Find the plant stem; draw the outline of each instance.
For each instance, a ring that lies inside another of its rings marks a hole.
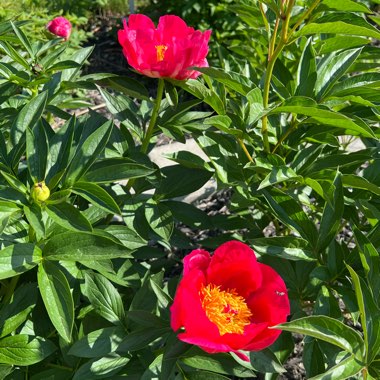
[[[280,40],[277,46],[272,55],[268,57],[268,61],[265,78],[263,93],[263,104],[264,108],[267,108],[269,103],[269,96],[271,81],[275,64],[277,59],[285,46],[287,42],[288,36],[288,31],[291,12],[295,2],[295,0],[290,0],[286,12],[283,16],[283,21]],[[266,114],[262,119],[262,131],[264,150],[269,153],[270,151],[268,135],[268,118]],[[274,48],[274,42],[270,42]],[[271,36],[275,38],[276,38],[276,35]]]
[[[310,15],[315,8],[319,5],[320,1],[321,0],[315,0],[315,1],[309,8],[300,18],[293,27],[290,32],[289,35],[292,35],[298,28]]]
[[[248,151],[246,145],[245,145],[243,140],[239,138],[238,137],[238,141],[242,149],[247,157],[249,161],[253,163],[254,161],[252,157]]]
[[[287,138],[298,126],[298,122],[295,120],[289,128],[280,138],[276,144],[272,151],[272,153],[275,153],[276,151]]]
[[[153,108],[150,121],[144,137],[142,143],[140,150],[143,153],[147,153],[147,151],[151,137],[152,137],[158,116],[161,103],[163,95],[164,87],[164,80],[161,78],[159,78],[157,92],[157,96],[156,96],[154,108]],[[128,190],[130,190],[135,182],[134,177],[127,182],[126,188]]]
[[[143,153],[146,153],[151,138],[155,127],[158,116],[161,103],[164,89],[164,80],[161,78],[159,78],[158,85],[157,94],[154,107],[152,113],[149,125],[143,140],[142,143],[140,151]]]

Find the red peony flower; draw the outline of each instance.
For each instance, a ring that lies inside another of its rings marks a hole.
[[[134,69],[147,76],[156,78],[163,77],[172,78],[180,80],[199,77],[200,72],[186,69],[192,66],[205,67],[209,67],[206,58],[208,51],[208,43],[211,33],[210,29],[204,32],[199,31],[187,26],[185,22],[179,17],[172,15],[167,15],[160,18],[157,28],[149,17],[141,14],[133,14],[129,16],[128,23],[124,19],[124,29],[118,31],[118,38],[119,42],[123,48],[123,52],[128,62]]]
[[[290,311],[290,307],[285,283],[279,275],[270,267],[257,261],[253,250],[245,244],[237,241],[230,241],[218,247],[212,257],[207,251],[199,249],[193,251],[184,258],[184,266],[183,277],[179,284],[171,310],[171,326],[174,331],[183,329],[178,335],[179,340],[196,345],[209,353],[226,352],[242,350],[251,351],[261,350],[272,344],[278,337],[282,331],[268,328],[286,321]]]
[[[72,25],[71,25],[70,21],[63,17],[57,17],[50,21],[46,26],[47,30],[56,36],[64,38],[66,41],[70,37]]]

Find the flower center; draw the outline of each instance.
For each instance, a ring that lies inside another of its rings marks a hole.
[[[166,45],[157,45],[155,46],[157,53],[157,62],[160,62],[164,60],[165,53],[168,48]]]
[[[244,298],[238,295],[234,289],[225,291],[220,290],[220,287],[209,283],[206,287],[202,286],[200,293],[202,306],[209,320],[217,326],[220,334],[232,333],[243,334],[245,326],[249,325],[252,314],[246,303]]]

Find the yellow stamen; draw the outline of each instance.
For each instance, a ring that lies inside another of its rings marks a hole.
[[[160,62],[164,60],[165,53],[168,48],[166,45],[157,45],[155,46],[157,53],[157,62]]]
[[[210,284],[205,287],[203,285],[200,292],[202,307],[210,321],[217,326],[220,334],[232,333],[243,334],[245,326],[249,325],[252,314],[246,303],[244,298],[238,295],[234,289],[225,291],[220,290],[220,286]]]

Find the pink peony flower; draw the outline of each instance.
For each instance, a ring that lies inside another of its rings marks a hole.
[[[147,76],[157,78],[161,77],[172,78],[179,80],[183,80],[191,78],[197,78],[201,73],[194,70],[188,70],[188,68],[193,66],[202,67],[209,67],[206,58],[208,51],[208,42],[211,34],[210,30],[203,32],[187,26],[185,22],[179,17],[172,15],[167,15],[160,18],[157,28],[149,17],[141,14],[132,14],[128,20],[128,24],[124,19],[124,29],[118,31],[118,38],[119,42],[123,48],[123,52],[128,62],[134,69]]]
[[[57,17],[50,21],[46,26],[47,30],[56,36],[64,38],[66,41],[70,37],[72,25],[71,25],[70,21],[63,17]]]

